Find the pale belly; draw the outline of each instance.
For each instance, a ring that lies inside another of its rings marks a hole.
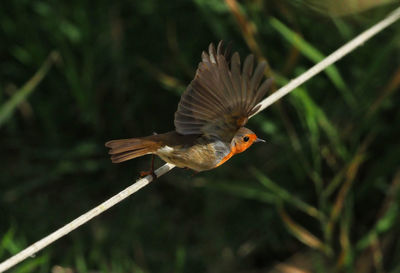
[[[230,145],[219,140],[216,141],[209,143],[201,143],[186,147],[177,147],[173,148],[168,146],[165,146],[157,150],[156,154],[162,159],[167,162],[175,165],[182,168],[189,168],[194,170],[198,172],[215,168],[221,161],[224,157],[230,153]]]

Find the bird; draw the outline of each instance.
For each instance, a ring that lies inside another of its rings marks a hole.
[[[266,79],[262,82],[266,65],[265,61],[260,61],[254,70],[255,57],[251,54],[246,57],[242,66],[239,53],[230,54],[230,46],[224,48],[224,44],[221,40],[215,49],[213,42],[209,45],[208,52],[203,51],[194,78],[183,93],[174,116],[175,130],[165,133],[133,138],[113,140],[106,142],[105,146],[109,148],[112,163],[118,163],[146,155],[152,154],[152,168],[150,172],[141,172],[141,175],[154,174],[154,154],[166,162],[171,163],[178,167],[190,169],[196,172],[211,170],[223,164],[233,156],[247,150],[253,143],[266,141],[257,137],[255,133],[244,126],[248,120],[260,107],[259,103],[266,94],[272,82],[271,78]]]

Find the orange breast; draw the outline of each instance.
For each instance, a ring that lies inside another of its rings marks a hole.
[[[221,165],[231,158],[232,156],[236,154],[236,148],[234,147],[232,148],[231,149],[230,153],[225,156],[216,166],[217,167]]]

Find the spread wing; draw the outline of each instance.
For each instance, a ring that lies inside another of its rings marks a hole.
[[[199,63],[195,77],[184,92],[179,103],[174,122],[177,132],[184,135],[195,134],[202,134],[211,136],[215,136],[229,143],[239,128],[245,125],[249,117],[259,108],[258,103],[265,95],[271,83],[271,79],[266,80],[260,85],[264,73],[266,62],[260,62],[253,72],[254,60],[254,56],[250,55],[245,59],[242,69],[239,55],[236,51],[229,60],[228,50],[223,50],[222,40],[218,45],[216,51],[213,44],[210,44],[208,53],[202,52],[202,62]]]

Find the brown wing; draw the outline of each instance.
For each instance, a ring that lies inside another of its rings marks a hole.
[[[174,122],[177,132],[184,135],[193,134],[199,134],[212,135],[226,141],[230,141],[240,127],[244,126],[248,119],[258,108],[257,104],[265,95],[271,83],[270,79],[266,80],[260,85],[264,73],[266,62],[260,62],[253,73],[254,55],[249,55],[245,60],[241,70],[239,53],[235,52],[230,60],[230,68],[228,64],[229,62],[228,52],[222,48],[223,44],[221,40],[216,51],[213,44],[210,44],[208,53],[202,52],[202,60],[199,64],[195,77],[182,96],[176,113]]]

